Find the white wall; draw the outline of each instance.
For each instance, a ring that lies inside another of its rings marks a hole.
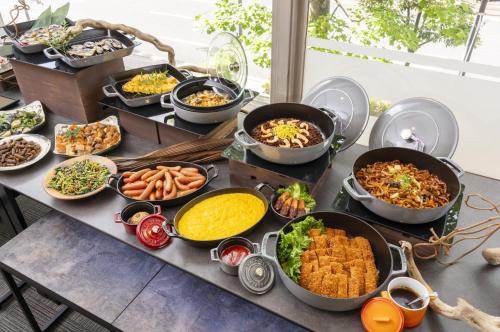
[[[494,178],[500,179],[500,83],[486,80],[466,77],[434,71],[343,56],[307,50],[306,55],[304,79],[304,92],[308,91],[311,87],[321,80],[331,76],[341,75],[351,77],[363,85],[370,97],[388,100],[394,103],[404,98],[420,96],[433,98],[447,105],[453,112],[458,122],[460,130],[460,139],[458,147],[453,158],[464,168],[470,172]],[[370,123],[358,143],[367,145],[369,135],[374,119],[370,119]]]

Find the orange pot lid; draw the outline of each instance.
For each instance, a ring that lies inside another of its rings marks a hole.
[[[381,297],[376,297],[364,303],[361,313],[361,318],[364,328],[369,332],[398,332],[403,330],[404,324],[404,317],[402,311],[391,300]]]

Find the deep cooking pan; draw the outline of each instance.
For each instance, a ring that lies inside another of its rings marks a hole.
[[[153,163],[130,170],[134,172],[147,168],[155,169],[158,166],[178,166],[192,168],[197,168],[202,175],[206,177],[206,182],[197,190],[187,195],[167,200],[144,200],[153,204],[160,205],[165,207],[181,205],[201,194],[207,189],[209,183],[218,176],[218,168],[214,165],[210,165],[205,168],[197,164],[188,162],[176,161],[167,161],[163,162],[159,162]],[[123,194],[121,188],[124,184],[124,179],[123,175],[113,174],[106,179],[106,187],[111,188],[128,201],[139,201]]]
[[[241,91],[241,88],[235,83],[222,78],[197,77],[189,79],[177,85],[170,95],[170,102],[167,102],[168,95],[161,96],[161,106],[164,108],[173,108],[177,116],[188,122],[199,124],[211,124],[223,122],[237,116],[243,105],[255,98],[254,93],[250,90]],[[186,104],[182,101],[185,97],[204,90],[212,90],[218,93],[223,93],[229,95],[230,101],[224,105],[207,107],[194,106]]]
[[[367,208],[376,214],[387,219],[401,223],[412,224],[420,224],[433,221],[445,215],[449,209],[453,206],[460,193],[460,183],[459,179],[464,173],[463,169],[457,164],[447,157],[440,157],[436,158],[428,154],[413,149],[394,147],[387,147],[373,150],[366,152],[357,158],[353,166],[352,174],[343,180],[343,185],[350,196],[359,201]],[[369,194],[360,184],[357,180],[355,174],[362,168],[370,163],[399,160],[403,163],[412,163],[418,168],[424,170],[428,170],[446,183],[450,198],[449,203],[441,207],[420,209],[402,207],[388,203]],[[350,185],[352,181],[354,186]]]
[[[334,137],[336,122],[336,115],[332,112],[315,108],[307,105],[295,103],[276,103],[259,107],[251,112],[244,118],[242,129],[238,130],[234,136],[239,143],[263,159],[275,163],[288,165],[303,164],[314,160],[320,157],[327,152],[331,145]],[[260,142],[252,138],[250,134],[254,128],[263,122],[278,118],[294,118],[311,122],[318,127],[322,134],[324,139],[321,143],[307,147],[301,148],[285,148],[268,145]]]
[[[333,212],[315,212],[292,220],[285,225],[280,231],[265,233],[261,247],[262,255],[273,261],[286,288],[297,298],[310,305],[317,308],[330,311],[345,311],[357,309],[368,299],[376,295],[385,288],[390,279],[395,276],[405,274],[407,269],[405,256],[402,249],[392,244],[388,244],[379,232],[365,222],[352,216],[343,213]],[[294,223],[301,221],[309,215],[317,219],[321,219],[326,227],[344,229],[349,237],[361,236],[369,240],[375,259],[375,263],[379,273],[379,283],[377,289],[362,296],[354,298],[336,298],[328,297],[313,293],[297,284],[290,278],[286,274],[281,267],[277,257],[278,244],[280,240],[281,232],[286,233],[290,232]],[[399,253],[402,266],[400,270],[394,270],[393,256],[391,252],[391,248]],[[272,245],[269,244],[269,237],[276,237],[277,241]],[[273,254],[268,254],[268,247],[274,247]]]
[[[163,72],[167,72],[169,76],[173,76],[179,82],[185,81],[190,75],[190,73],[186,71],[181,71],[177,69],[169,64],[158,64],[125,71],[113,74],[109,76],[109,80],[110,84],[104,86],[103,89],[104,94],[108,97],[117,97],[125,104],[130,107],[138,107],[161,102],[160,101],[161,94],[157,94],[147,95],[130,93],[123,91],[122,86],[135,76],[141,74],[146,74]],[[170,97],[170,93],[166,93],[164,98]]]
[[[218,245],[218,243],[227,238],[232,237],[240,237],[253,231],[264,218],[268,210],[268,200],[261,191],[266,187],[266,184],[262,183],[253,188],[248,188],[242,187],[218,189],[199,196],[189,202],[178,211],[173,221],[174,222],[164,222],[163,227],[164,231],[172,238],[179,238],[186,241],[193,246],[202,247],[214,247]],[[261,219],[252,226],[239,234],[234,234],[228,237],[212,240],[202,241],[204,240],[195,240],[187,238],[178,233],[178,224],[183,215],[193,206],[208,198],[224,194],[229,194],[232,193],[245,193],[253,195],[260,199],[264,204],[265,212]],[[171,225],[171,231],[167,225]]]
[[[38,53],[42,51],[49,46],[41,43],[39,44],[28,45],[24,46],[19,42],[18,37],[25,33],[27,31],[31,29],[35,22],[35,19],[30,21],[22,22],[17,24],[18,33],[16,37],[16,30],[14,25],[3,26],[3,28],[6,33],[12,40],[13,44],[17,49],[23,53],[28,54]],[[66,18],[66,24],[69,26],[75,25],[73,21]]]
[[[53,47],[50,47],[43,50],[46,57],[52,60],[61,60],[68,65],[75,68],[81,68],[90,66],[109,61],[130,55],[137,44],[125,35],[117,31],[102,29],[91,29],[82,31],[79,35],[70,41],[68,47],[88,41],[98,41],[105,38],[113,38],[121,42],[124,46],[124,48],[115,50],[98,55],[91,56],[86,58],[72,57],[60,52],[59,50]]]

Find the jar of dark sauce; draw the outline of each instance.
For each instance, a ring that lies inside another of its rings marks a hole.
[[[423,307],[424,303],[422,299],[410,305],[407,304],[421,296],[411,289],[407,288],[395,288],[390,291],[390,295],[393,300],[403,307],[411,309],[418,309]]]

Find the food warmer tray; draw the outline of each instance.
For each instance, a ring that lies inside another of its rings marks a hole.
[[[16,31],[14,25],[3,26],[5,32],[12,40],[13,45],[21,52],[27,54],[39,53],[49,46],[42,44],[37,44],[25,46],[21,45],[19,41],[16,36]],[[27,31],[32,27],[36,20],[32,20],[24,22],[17,24],[18,31],[18,35],[21,35]],[[74,22],[66,17],[66,22],[68,26],[73,26]]]
[[[259,157],[250,151],[243,148],[239,143],[235,141],[221,155],[229,161],[229,166],[231,181],[243,186],[254,186],[259,183],[264,182],[268,183],[275,187],[287,186],[297,182],[305,184],[312,195],[318,193],[321,185],[325,182],[327,171],[330,167],[334,153],[331,149],[321,157],[309,163],[303,164],[298,167],[295,165],[285,165],[269,162]]]
[[[56,49],[52,47],[47,48],[43,50],[46,57],[52,60],[60,59],[61,60],[68,65],[74,68],[82,68],[102,63],[127,56],[131,54],[135,46],[140,45],[118,31],[103,29],[91,29],[89,30],[85,30],[71,41],[68,45],[69,46],[89,41],[97,41],[106,38],[113,38],[121,42],[125,47],[114,51],[92,56],[85,58],[79,58],[67,56]]]
[[[104,94],[108,97],[117,97],[126,105],[130,107],[137,107],[159,103],[161,97],[164,93],[148,95],[144,95],[124,92],[122,88],[124,84],[130,80],[135,76],[141,74],[145,74],[159,72],[167,72],[171,76],[175,77],[179,83],[192,76],[188,71],[183,70],[179,70],[169,64],[156,64],[158,65],[153,65],[129,70],[113,74],[109,76],[109,80],[110,84],[104,86],[103,89]],[[170,95],[170,93],[166,93],[166,95]]]
[[[455,203],[447,213],[446,215],[434,221],[424,224],[403,224],[391,221],[377,215],[366,208],[359,202],[355,200],[342,188],[335,198],[331,206],[336,211],[345,212],[360,218],[371,224],[380,231],[389,242],[397,244],[399,240],[408,240],[413,243],[418,243],[427,242],[432,235],[431,228],[435,231],[438,236],[444,236],[450,233],[457,227],[459,215],[462,204],[465,186],[462,183],[460,193]]]

